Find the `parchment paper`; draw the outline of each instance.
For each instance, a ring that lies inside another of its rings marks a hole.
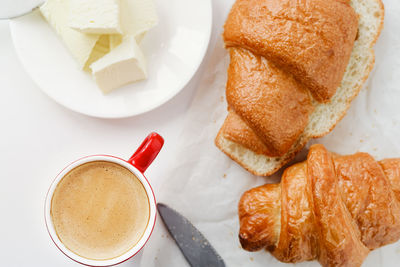
[[[206,237],[220,254],[228,266],[291,266],[279,262],[264,251],[250,253],[241,249],[237,236],[239,227],[237,213],[237,204],[242,193],[251,188],[265,183],[278,182],[280,173],[268,178],[255,177],[244,170],[215,147],[214,139],[226,115],[225,87],[227,66],[229,59],[220,39],[209,57],[204,77],[198,89],[197,94],[188,113],[184,129],[180,137],[180,145],[171,157],[171,171],[167,174],[166,181],[158,195],[158,201],[166,203],[187,217]],[[389,157],[400,157],[400,0],[386,0],[385,27],[375,47],[376,55],[376,65],[368,81],[353,103],[346,116],[329,135],[318,140],[314,140],[306,146],[314,143],[322,143],[331,151],[344,154],[350,154],[360,151],[368,152],[378,159]],[[143,255],[142,266],[148,267],[157,266],[189,266],[166,231],[159,217],[157,226]],[[400,242],[370,252],[363,266],[400,266]],[[307,148],[297,156],[295,160],[304,160],[307,152]],[[305,262],[297,266],[319,266],[318,262]]]

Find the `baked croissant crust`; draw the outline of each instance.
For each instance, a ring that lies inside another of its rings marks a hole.
[[[292,263],[311,260],[318,260],[322,266],[361,266],[369,251],[397,241],[400,237],[400,158],[375,161],[368,153],[357,153],[353,155],[343,156],[333,154],[329,152],[321,145],[312,145],[306,161],[293,165],[285,170],[280,184],[267,184],[250,190],[244,193],[239,203],[240,232],[239,237],[243,248],[250,251],[266,248],[275,257],[280,261]]]
[[[328,102],[335,93],[342,80],[356,37],[358,25],[358,16],[348,2],[343,0],[236,0],[229,14],[224,27],[224,42],[230,53],[231,61],[228,70],[228,80],[226,88],[226,95],[230,113],[224,124],[223,133],[225,137],[254,151],[273,157],[281,156],[288,152],[304,130],[309,120],[309,116],[313,109],[312,101]],[[241,135],[239,131],[231,131],[232,123],[242,125],[241,132],[252,131],[254,138],[250,140]],[[265,147],[262,151],[256,149],[261,145]]]

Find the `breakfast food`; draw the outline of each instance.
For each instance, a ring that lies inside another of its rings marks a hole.
[[[45,2],[40,9],[42,15],[48,22],[61,38],[64,44],[69,51],[77,62],[80,68],[84,68],[95,46],[99,39],[100,35],[91,35],[82,33],[73,29],[68,26],[68,20],[69,0],[51,0]]]
[[[106,93],[125,84],[129,80],[141,80],[147,78],[146,62],[145,57],[136,42],[133,36],[128,36],[123,39],[120,45],[101,58],[94,62],[91,66],[92,73],[95,80],[99,87]]]
[[[294,0],[236,0],[225,23],[224,40],[230,55],[231,60],[228,70],[228,79],[226,87],[226,96],[228,104],[228,115],[215,140],[217,147],[253,174],[265,176],[273,174],[296,155],[311,138],[321,137],[330,132],[345,114],[351,102],[358,93],[372,68],[374,61],[373,46],[377,39],[383,24],[384,9],[380,0],[308,0],[299,2]]]
[[[80,31],[84,33],[103,34],[121,34],[120,17],[120,0],[70,0],[69,19],[68,26],[76,30]]]
[[[267,184],[250,190],[244,193],[239,204],[240,230],[239,238],[243,248],[250,251],[266,248],[277,259],[284,262],[298,262],[312,260],[318,260],[322,266],[361,266],[369,251],[397,241],[400,237],[400,158],[392,159],[387,159],[377,162],[368,153],[357,153],[353,155],[343,156],[328,152],[322,145],[313,145],[310,150],[306,161],[293,165],[285,170],[280,184]]]
[[[147,78],[147,63],[139,45],[145,34],[158,23],[157,16],[153,0],[103,0],[99,1],[87,0],[83,1],[73,0],[48,0],[40,9],[43,16],[59,35],[67,48],[78,63],[79,68],[91,73],[99,88],[105,93],[109,92],[126,84]]]
[[[117,164],[104,161],[97,161],[83,164],[73,169],[63,177],[55,189],[51,202],[51,218],[58,237],[67,248],[77,254],[88,259],[99,260],[111,259],[122,255],[134,246],[141,238],[147,227],[150,215],[150,205],[145,188],[137,177],[127,169]]]

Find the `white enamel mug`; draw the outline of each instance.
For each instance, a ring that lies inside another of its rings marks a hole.
[[[110,266],[119,264],[137,255],[145,245],[153,231],[155,225],[157,209],[156,208],[156,199],[151,186],[144,174],[145,171],[156,157],[163,146],[164,141],[162,137],[156,133],[150,133],[129,160],[124,160],[120,158],[108,155],[96,155],[84,157],[73,162],[66,167],[56,176],[49,189],[46,197],[45,206],[45,221],[48,232],[52,240],[59,250],[71,259],[84,265],[91,266]],[[106,161],[118,164],[124,167],[133,173],[140,181],[144,187],[149,201],[150,211],[150,217],[146,229],[141,238],[130,250],[119,256],[111,259],[103,260],[95,260],[86,258],[76,254],[70,250],[62,243],[57,234],[54,227],[51,216],[51,203],[54,192],[58,184],[66,174],[67,174],[73,169],[83,164],[98,161]]]

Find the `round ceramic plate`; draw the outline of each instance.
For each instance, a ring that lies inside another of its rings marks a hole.
[[[96,117],[107,118],[118,118],[127,117],[143,113],[158,107],[172,98],[187,84],[198,68],[206,52],[210,38],[212,23],[212,15],[211,0],[155,0],[160,23],[148,32],[140,45],[148,61],[148,79],[119,88],[108,94],[104,95],[95,83],[90,74],[82,71],[78,68],[77,64],[56,34],[38,11],[10,22],[10,28],[17,53],[25,69],[39,87],[49,96],[62,105],[77,112]]]

